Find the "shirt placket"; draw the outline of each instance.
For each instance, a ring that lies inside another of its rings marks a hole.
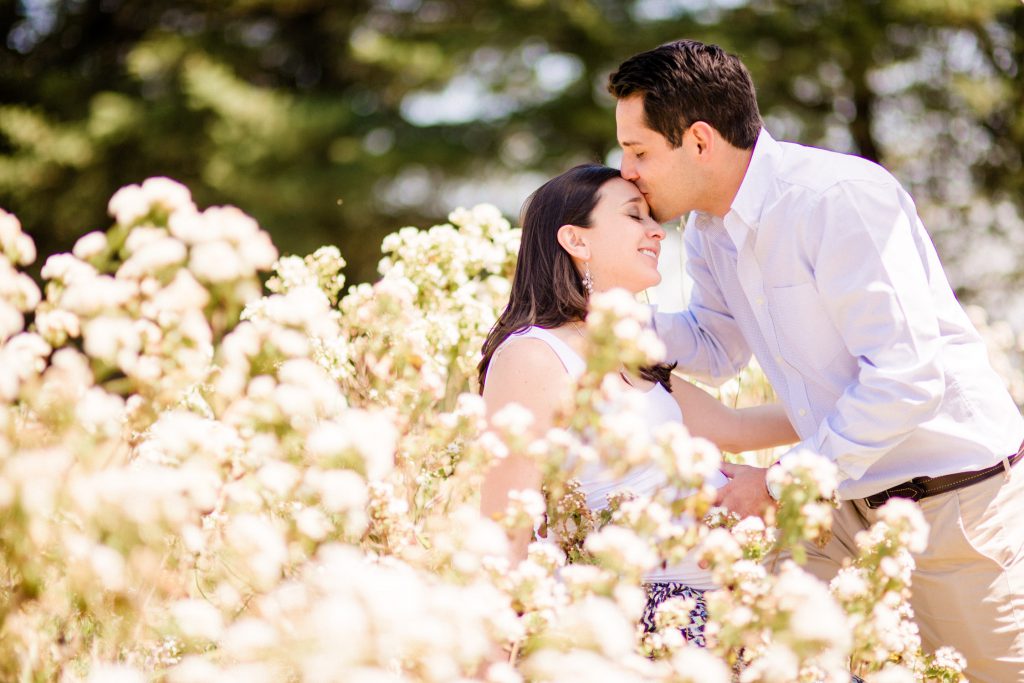
[[[755,233],[748,231],[746,238],[737,248],[737,280],[757,324],[763,346],[759,358],[762,367],[783,403],[787,406],[800,434],[813,434],[815,429],[807,395],[806,386],[799,372],[788,363],[781,354],[778,334],[770,312],[761,266],[754,253]]]

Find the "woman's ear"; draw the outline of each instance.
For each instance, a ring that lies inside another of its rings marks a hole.
[[[590,251],[589,246],[584,238],[583,233],[585,229],[571,224],[561,225],[557,233],[557,239],[562,248],[572,257],[583,260],[588,260],[590,257]]]

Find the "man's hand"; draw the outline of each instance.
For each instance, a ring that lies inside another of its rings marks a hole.
[[[718,490],[716,504],[724,507],[742,518],[749,516],[757,516],[764,517],[767,510],[777,504],[769,495],[766,485],[766,475],[767,469],[744,465],[722,463],[720,469],[730,481]]]

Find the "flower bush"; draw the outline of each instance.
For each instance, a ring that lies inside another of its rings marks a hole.
[[[453,212],[449,223],[424,230],[406,227],[384,240],[380,281],[344,289],[344,259],[334,246],[282,259],[254,220],[232,207],[196,208],[186,187],[158,177],[121,190],[110,200],[111,230],[82,236],[71,253],[50,256],[42,268],[42,290],[21,269],[35,261],[35,247],[13,216],[0,212],[0,580],[0,679],[34,681],[198,681],[563,680],[566,676],[628,681],[841,681],[853,671],[872,680],[959,680],[963,664],[951,650],[923,656],[909,612],[909,571],[925,530],[914,506],[891,503],[882,522],[861,538],[859,558],[826,587],[790,561],[769,572],[778,553],[826,536],[835,472],[810,454],[782,472],[783,503],[772,528],[753,519],[708,526],[714,493],[704,480],[721,462],[717,449],[673,424],[650,434],[632,409],[636,397],[605,377],[624,361],[632,368],[658,360],[664,349],[644,324],[647,311],[622,291],[594,297],[587,339],[587,370],[572,410],[541,440],[524,437],[530,414],[510,407],[487,424],[474,380],[479,348],[508,295],[520,233],[489,205]],[[726,589],[710,596],[709,649],[689,647],[675,630],[689,610],[684,601],[665,602],[653,634],[638,631],[644,571],[691,551],[703,554]],[[649,497],[618,493],[600,515],[590,512],[573,476],[592,462],[620,472],[640,461],[655,461],[668,483]],[[545,475],[545,493],[518,491],[500,520],[480,517],[477,495],[486,469],[515,452],[536,459]],[[537,526],[546,517],[549,540],[534,543],[525,562],[509,563],[507,530]],[[764,396],[768,385],[754,368],[728,396]]]

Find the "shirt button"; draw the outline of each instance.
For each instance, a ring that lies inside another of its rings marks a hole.
[[[774,358],[775,361],[779,363],[783,362],[782,361],[782,357],[779,355],[775,355]]]
[[[756,300],[757,305],[762,306],[760,305],[764,305],[764,298],[762,297],[758,297]]]
[[[806,416],[807,412],[805,409],[799,409],[798,411],[798,415],[802,417],[805,416]]]

